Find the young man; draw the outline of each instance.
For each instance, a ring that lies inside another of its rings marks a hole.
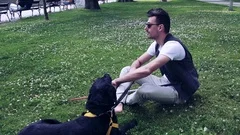
[[[195,68],[193,63],[191,54],[183,43],[178,39],[169,33],[170,27],[170,18],[167,12],[160,8],[152,9],[147,12],[148,20],[145,27],[145,31],[146,31],[149,39],[153,39],[154,41],[149,47],[147,51],[134,61],[131,66],[123,68],[120,74],[120,77],[113,80],[112,83],[117,89],[117,98],[119,98],[124,91],[132,85],[133,81],[139,84],[141,86],[132,93],[126,96],[119,105],[115,108],[115,112],[121,112],[123,109],[123,104],[131,105],[133,104],[140,103],[147,100],[151,100],[159,102],[165,104],[175,104],[184,103],[195,93],[199,86],[198,78],[198,74]],[[156,69],[160,69],[163,77],[158,77],[152,74]],[[157,57],[150,61],[150,59],[155,56]]]

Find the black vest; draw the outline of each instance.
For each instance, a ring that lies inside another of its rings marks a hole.
[[[180,43],[183,47],[185,51],[185,58],[182,60],[172,60],[167,63],[161,67],[160,68],[161,73],[167,77],[171,84],[178,92],[180,99],[184,100],[188,100],[190,96],[191,96],[196,92],[200,85],[198,79],[198,74],[192,60],[192,57],[190,53],[186,47],[181,41],[170,34],[168,34],[165,39],[164,42],[164,44],[169,41],[176,41]],[[156,44],[155,48],[156,58],[159,54],[159,49],[158,51],[159,45],[160,44]]]

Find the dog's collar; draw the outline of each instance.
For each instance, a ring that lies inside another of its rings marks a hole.
[[[109,127],[106,135],[110,135],[112,130],[112,128],[119,128],[119,127],[118,123],[114,123],[112,119],[112,115],[110,118],[110,120]],[[85,117],[89,117],[94,118],[92,117],[96,117],[98,116],[88,111],[84,114]]]
[[[88,111],[83,115],[86,117],[96,117],[98,116]]]

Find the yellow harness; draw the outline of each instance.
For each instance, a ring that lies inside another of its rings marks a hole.
[[[112,115],[110,118],[110,120],[109,127],[106,135],[110,135],[112,128],[119,128],[119,127],[118,123],[113,123],[112,119]],[[96,117],[98,116],[88,111],[84,114],[85,117],[89,117],[94,118],[92,117]]]

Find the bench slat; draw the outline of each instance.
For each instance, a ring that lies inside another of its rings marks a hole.
[[[6,15],[9,21],[10,21],[8,14],[9,4],[7,3],[0,3],[0,23],[1,21],[1,15],[4,14]]]

